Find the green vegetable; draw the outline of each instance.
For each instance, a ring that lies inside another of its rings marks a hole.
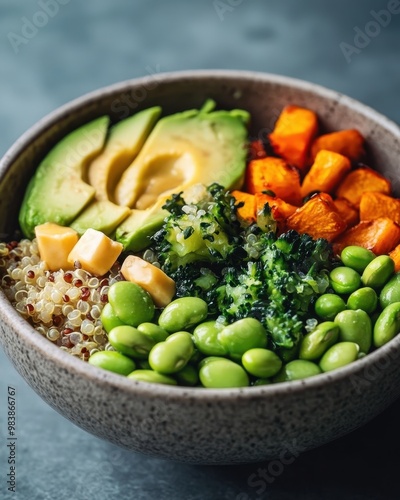
[[[168,336],[169,335],[167,331],[166,331],[158,325],[148,322],[144,322],[146,323],[141,323],[137,328],[138,331],[149,337],[154,340],[155,343],[161,342],[165,340]]]
[[[374,326],[373,337],[373,342],[375,347],[380,347],[388,342],[393,339],[396,334],[400,332],[400,302],[394,302],[386,307],[381,313],[376,321]]]
[[[364,285],[376,289],[378,289],[384,286],[385,284],[394,273],[395,268],[394,266],[394,262],[389,256],[385,255],[380,255],[370,262],[366,267],[362,275],[362,281]]]
[[[364,287],[357,290],[350,295],[347,301],[347,308],[354,310],[361,309],[369,314],[373,313],[377,307],[378,303],[378,298],[376,292],[372,288],[368,287]]]
[[[148,360],[152,369],[163,374],[170,374],[178,372],[184,368],[191,358],[194,352],[194,346],[192,337],[188,332],[182,331],[170,335],[166,340],[155,345],[150,352]]]
[[[348,294],[353,292],[359,288],[361,283],[361,277],[356,271],[351,268],[343,266],[341,266],[332,270],[330,274],[330,283],[335,292],[342,294]]]
[[[199,377],[202,385],[207,388],[231,388],[244,387],[249,385],[249,379],[244,369],[238,364],[228,359],[215,357],[210,357],[204,359],[200,365]]]
[[[340,342],[332,346],[328,350],[323,356],[320,361],[319,365],[323,372],[331,371],[337,369],[346,365],[356,360],[358,356],[359,352],[359,345],[353,342],[349,342]]]
[[[315,304],[315,311],[317,315],[321,318],[325,320],[333,320],[336,315],[340,312],[346,309],[346,305],[343,299],[339,296],[331,293],[321,295],[316,301]]]
[[[101,314],[100,318],[103,326],[107,333],[109,333],[113,328],[117,326],[124,325],[124,322],[119,319],[116,315],[110,303],[108,302],[104,307],[101,313]]]
[[[369,263],[377,256],[371,251],[362,247],[356,246],[348,246],[343,249],[340,256],[342,261],[344,265],[353,269],[359,273],[362,273]]]
[[[196,297],[183,297],[175,300],[168,304],[162,312],[159,318],[159,325],[168,332],[171,333],[184,329],[188,329],[206,319],[208,314],[208,307],[205,301]]]
[[[143,333],[136,328],[128,325],[118,326],[114,328],[109,332],[108,337],[110,343],[115,349],[123,354],[134,358],[147,359],[150,351],[156,343],[150,336]]]
[[[365,311],[359,309],[357,310],[346,310],[341,312],[336,316],[334,321],[339,327],[340,332],[339,337],[340,341],[345,341],[357,343],[361,352],[368,353],[370,349],[372,341],[372,326],[371,321],[368,315]]]
[[[197,385],[199,381],[199,377],[198,372],[195,367],[190,364],[187,364],[184,368],[174,374],[175,377],[179,384],[179,385],[188,386],[193,386]]]
[[[122,281],[114,283],[110,286],[108,294],[108,299],[115,314],[124,324],[136,327],[141,323],[151,321],[154,315],[155,309],[154,304],[150,296],[145,290],[135,283],[127,281]]]
[[[299,360],[294,360],[284,365],[280,372],[274,377],[273,382],[282,382],[294,380],[298,380],[306,378],[317,375],[322,372],[319,366],[311,361],[298,359]]]
[[[133,360],[119,352],[113,351],[98,351],[90,356],[88,361],[90,365],[96,366],[109,371],[123,375],[127,375],[132,372],[135,368],[135,363]]]
[[[177,385],[177,381],[173,378],[159,373],[152,370],[144,369],[139,369],[131,372],[128,376],[129,379],[131,379],[151,383],[156,383],[168,385]]]
[[[228,352],[231,357],[235,359],[240,359],[244,353],[250,349],[257,348],[265,348],[267,344],[267,339],[266,332],[262,324],[257,320],[253,318],[244,318],[224,327],[217,335],[217,338],[220,343]]]
[[[221,344],[218,338],[218,334],[225,326],[224,324],[218,321],[208,321],[198,325],[193,332],[193,340],[198,350],[203,354],[210,356],[223,356],[228,354],[228,350]]]
[[[247,372],[254,376],[262,378],[268,378],[277,374],[282,366],[282,362],[278,356],[271,350],[260,348],[254,348],[245,352],[242,357],[242,363]]]
[[[311,332],[305,335],[300,344],[299,358],[307,360],[317,360],[323,355],[326,350],[338,341],[339,335],[339,327],[336,323],[328,321],[321,323]]]
[[[391,303],[400,301],[400,273],[396,273],[385,285],[381,290],[379,298],[381,307],[383,308],[387,307]]]

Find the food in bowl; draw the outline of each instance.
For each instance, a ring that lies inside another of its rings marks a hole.
[[[365,160],[364,137],[354,128],[317,136],[318,118],[312,110],[293,105],[284,108],[267,143],[251,142],[248,162],[246,144],[248,113],[242,110],[214,111],[215,102],[207,101],[203,108],[160,118],[160,107],[149,108],[109,128],[108,117],[100,117],[63,138],[42,161],[28,187],[20,212],[20,226],[29,239],[1,244],[2,287],[18,311],[44,336],[70,353],[103,368],[142,381],[216,388],[240,387],[307,378],[349,364],[392,339],[400,327],[397,318],[400,308],[397,274],[400,236],[399,200],[391,197],[390,181],[360,162]]]

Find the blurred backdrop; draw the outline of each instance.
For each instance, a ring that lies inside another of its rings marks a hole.
[[[400,2],[396,0],[338,0],[334,2],[317,0],[199,0],[190,2],[183,0],[85,0],[0,0],[0,155],[4,154],[18,136],[46,114],[72,99],[105,85],[140,76],[178,70],[208,68],[241,69],[277,73],[312,81],[352,96],[400,123]],[[277,475],[266,474],[271,463],[238,467],[194,467],[162,461],[127,452],[97,439],[75,427],[42,402],[17,374],[8,360],[0,352],[0,498],[42,500],[131,498],[136,499],[311,499],[395,499],[399,460],[398,456],[400,405],[396,404],[366,427],[321,449],[304,454]],[[17,492],[13,494],[6,489],[5,400],[8,385],[17,387],[18,433]]]

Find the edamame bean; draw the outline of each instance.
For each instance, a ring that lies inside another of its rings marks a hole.
[[[339,342],[328,349],[321,359],[319,365],[323,372],[326,372],[334,370],[349,364],[357,359],[359,351],[359,344],[352,342]]]
[[[321,373],[321,369],[318,365],[311,361],[298,359],[291,361],[282,367],[281,371],[274,377],[273,382],[281,382],[294,380],[298,380],[310,377]]]
[[[144,334],[153,339],[156,343],[164,341],[168,336],[169,334],[162,328],[158,325],[148,322],[144,322],[146,323],[141,323],[137,328],[140,332]]]
[[[249,317],[237,321],[223,328],[218,334],[218,339],[221,344],[229,353],[229,354],[233,359],[240,360],[244,353],[250,349],[255,348],[265,348],[267,344],[267,334],[261,322],[254,318]]]
[[[385,284],[394,273],[394,262],[389,256],[385,255],[380,255],[370,262],[365,269],[363,273],[361,278],[364,285],[376,289],[382,288]]]
[[[127,375],[133,371],[136,366],[134,361],[130,358],[118,352],[114,351],[98,351],[90,356],[88,361],[90,365],[96,366],[109,371],[123,375]]]
[[[116,315],[124,324],[136,327],[141,323],[151,321],[154,315],[155,307],[153,302],[149,294],[145,290],[135,283],[127,281],[122,281],[114,283],[110,286],[108,294],[108,299]]]
[[[316,328],[311,332],[305,335],[302,340],[300,345],[299,358],[306,360],[317,360],[325,353],[327,349],[337,342],[339,335],[339,327],[336,323],[328,321],[318,324]]]
[[[254,376],[262,378],[268,378],[273,376],[278,373],[282,366],[282,362],[278,356],[273,351],[262,348],[254,348],[245,352],[242,357],[242,363],[247,372]]]
[[[205,301],[196,297],[183,297],[173,301],[165,307],[159,318],[159,325],[168,332],[171,333],[177,332],[184,329],[188,329],[206,319],[208,314],[208,307]]]
[[[396,334],[400,332],[400,302],[394,302],[386,307],[381,313],[378,318],[374,326],[373,339],[375,347],[380,347],[382,346],[394,338]]]
[[[190,364],[187,364],[184,368],[174,374],[175,379],[177,380],[180,385],[189,386],[194,386],[198,384],[199,380],[198,372],[195,367]]]
[[[375,290],[370,287],[363,287],[353,292],[349,297],[347,301],[347,308],[354,310],[361,309],[367,313],[372,314],[375,310],[378,304],[378,298]]]
[[[148,360],[152,369],[163,374],[168,374],[175,373],[183,369],[189,361],[194,352],[194,346],[192,337],[188,332],[182,331],[170,335],[166,340],[155,345],[150,352]]]
[[[396,273],[385,285],[382,289],[380,293],[380,304],[383,309],[392,303],[396,302],[400,302],[400,273]]]
[[[361,278],[358,272],[349,267],[341,266],[332,270],[329,277],[331,286],[335,292],[342,294],[349,294],[353,292],[359,288],[361,283]]]
[[[343,299],[339,296],[331,293],[327,293],[322,295],[316,300],[314,308],[317,315],[321,318],[325,320],[333,320],[336,315],[341,311],[346,309],[346,305]]]
[[[170,385],[177,385],[177,381],[173,378],[162,374],[152,370],[140,369],[139,370],[135,370],[130,373],[127,378],[131,379],[151,383],[156,383]]]
[[[207,388],[229,388],[244,387],[249,385],[249,379],[247,374],[241,366],[233,361],[225,358],[212,357],[210,358],[205,358],[200,365],[199,377],[202,385]]]
[[[269,379],[261,378],[257,378],[252,385],[255,386],[269,385],[273,382]]]
[[[344,265],[353,269],[359,273],[362,273],[366,267],[376,256],[373,252],[369,250],[362,247],[356,246],[348,246],[343,249],[340,257]]]
[[[124,325],[123,321],[120,320],[115,313],[110,303],[108,302],[104,307],[101,313],[100,319],[104,328],[105,329],[108,334],[114,327]]]
[[[134,358],[147,359],[150,351],[157,342],[149,336],[143,333],[136,328],[128,325],[124,325],[122,326],[118,326],[114,328],[109,332],[108,337],[110,343],[115,349],[123,354]]]
[[[334,321],[339,327],[339,340],[343,342],[353,342],[359,345],[360,352],[368,353],[371,347],[372,339],[372,326],[371,321],[368,315],[365,311],[360,309],[356,310],[346,310],[341,312],[336,316]]]
[[[222,323],[217,321],[207,321],[197,326],[193,332],[193,339],[196,346],[199,351],[204,354],[208,356],[223,356],[228,354],[228,350],[223,346],[221,344],[218,338],[218,333],[226,326]]]

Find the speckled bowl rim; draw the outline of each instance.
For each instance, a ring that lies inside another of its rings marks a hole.
[[[369,365],[391,357],[391,353],[397,352],[400,347],[400,334],[384,346],[351,364],[332,372],[325,373],[302,380],[278,383],[264,386],[229,389],[211,389],[171,386],[135,381],[90,365],[60,349],[38,333],[16,311],[0,289],[0,320],[19,335],[30,348],[37,351],[63,368],[77,375],[125,392],[138,395],[178,401],[187,400],[188,395],[195,400],[199,399],[205,402],[233,400],[247,400],[257,398],[275,397],[285,393],[300,393],[309,389],[333,384],[351,376],[360,376],[367,370]],[[198,79],[217,79],[221,77],[234,81],[239,80],[257,81],[285,86],[313,93],[323,98],[335,101],[363,115],[368,119],[379,124],[400,140],[400,129],[398,125],[380,113],[354,99],[319,85],[290,77],[267,73],[233,70],[191,70],[157,74],[157,81],[169,82]],[[109,94],[127,91],[133,86],[144,86],[150,82],[152,77],[143,77],[124,81],[95,90],[69,102],[47,115],[30,128],[13,144],[0,161],[0,179],[4,176],[9,167],[27,146],[46,130],[68,114]]]

